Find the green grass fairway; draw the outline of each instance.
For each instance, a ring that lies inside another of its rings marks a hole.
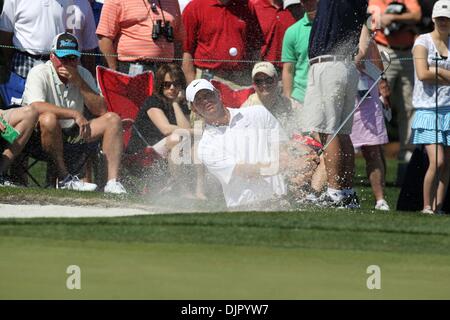
[[[288,212],[241,212],[156,215],[114,218],[42,219],[0,219],[0,299],[284,299],[450,299],[450,215],[427,216],[416,213],[374,212],[372,195],[363,174],[357,174],[358,189],[363,209],[353,211],[329,209]],[[52,190],[0,188],[0,201],[8,203],[30,202],[43,204],[51,203],[79,205],[96,203],[113,205],[146,204],[141,198],[130,196],[124,198],[106,197],[100,193],[82,193]],[[67,269],[71,264],[81,267],[81,290],[66,289]],[[369,290],[365,284],[369,276],[366,271],[371,264],[381,267],[381,290]],[[396,173],[390,169],[388,176],[387,198],[393,208],[399,191],[391,185]],[[210,203],[202,206],[204,211],[223,209]],[[361,161],[358,161],[358,173],[363,171]],[[389,169],[396,164],[389,162]]]
[[[350,213],[336,211],[332,213],[236,213],[137,217],[133,218],[52,220],[9,220],[0,222],[0,298],[87,299],[91,298],[154,299],[292,299],[321,298],[326,299],[349,298],[365,299],[398,298],[448,299],[450,295],[450,217],[430,217],[413,214],[376,214],[368,212]],[[68,265],[78,265],[81,269],[81,290],[67,290],[66,285]],[[366,285],[368,265],[378,265],[381,269],[381,290],[368,290]]]
[[[89,299],[241,299],[306,299],[325,298],[329,299],[344,298],[372,299],[391,298],[448,298],[450,293],[450,283],[442,280],[450,277],[450,257],[437,255],[388,253],[347,250],[340,251],[304,249],[266,248],[245,246],[239,247],[217,245],[116,243],[93,241],[64,241],[18,238],[2,238],[0,249],[1,256],[10,258],[0,262],[2,278],[0,286],[0,298]],[[382,272],[382,290],[368,290],[366,286],[366,267],[372,264],[379,264]],[[64,270],[73,263],[81,267],[81,290],[68,290],[65,286],[67,275]]]

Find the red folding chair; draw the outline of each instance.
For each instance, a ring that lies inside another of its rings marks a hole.
[[[241,89],[233,89],[226,84],[217,80],[210,80],[213,85],[221,94],[223,105],[228,108],[240,108],[242,104],[246,101],[249,96],[255,92],[254,87],[249,87]]]
[[[147,146],[145,149],[135,154],[124,154],[122,158],[122,166],[126,168],[144,168],[152,166],[154,162],[160,158],[160,157],[154,150],[145,140],[134,125],[135,120],[146,98],[152,95],[153,89],[153,72],[149,71],[133,76],[118,72],[101,66],[97,66],[97,78],[98,84],[107,105],[108,111],[118,114],[122,120],[124,148],[126,150],[133,131],[134,130]]]
[[[109,112],[114,112],[120,116],[122,120],[124,129],[124,145],[127,146],[132,132],[132,126],[141,107],[147,97],[152,95],[153,89],[153,72],[149,71],[133,76],[118,72],[101,66],[97,66],[97,80],[101,91],[103,95]]]

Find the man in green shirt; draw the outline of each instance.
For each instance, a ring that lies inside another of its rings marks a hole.
[[[283,40],[282,53],[283,70],[282,74],[283,94],[293,101],[293,107],[303,104],[307,85],[308,77],[309,63],[308,52],[310,32],[312,27],[312,23],[316,13],[316,9],[318,0],[301,0],[301,3],[306,11],[304,17],[287,29]]]

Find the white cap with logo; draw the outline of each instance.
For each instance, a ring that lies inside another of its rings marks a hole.
[[[194,101],[195,97],[196,94],[201,90],[202,90],[206,89],[211,91],[215,91],[216,89],[208,80],[204,79],[196,79],[191,82],[188,86],[186,90],[186,97],[187,101],[192,102]]]
[[[283,0],[283,5],[285,10],[288,6],[295,4],[300,4],[300,0]]]
[[[260,62],[256,63],[252,71],[252,78],[254,78],[257,73],[263,73],[269,76],[269,77],[273,77],[277,75],[277,72],[273,64],[269,62]]]
[[[434,5],[432,13],[432,18],[443,17],[445,17],[450,18],[450,0],[438,0]]]

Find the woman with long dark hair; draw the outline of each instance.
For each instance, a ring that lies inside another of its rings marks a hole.
[[[183,135],[179,133],[178,129],[185,129],[182,132],[190,134],[193,132],[190,125],[189,116],[190,111],[185,98],[186,80],[182,70],[177,64],[169,63],[159,67],[155,75],[154,94],[146,99],[136,119],[135,126],[140,135],[134,129],[127,149],[127,153],[136,153],[143,149],[148,145],[153,146],[156,152],[166,158],[169,152],[177,143]],[[204,197],[201,191],[197,191],[197,197],[202,198]],[[185,147],[190,148],[190,144]]]

